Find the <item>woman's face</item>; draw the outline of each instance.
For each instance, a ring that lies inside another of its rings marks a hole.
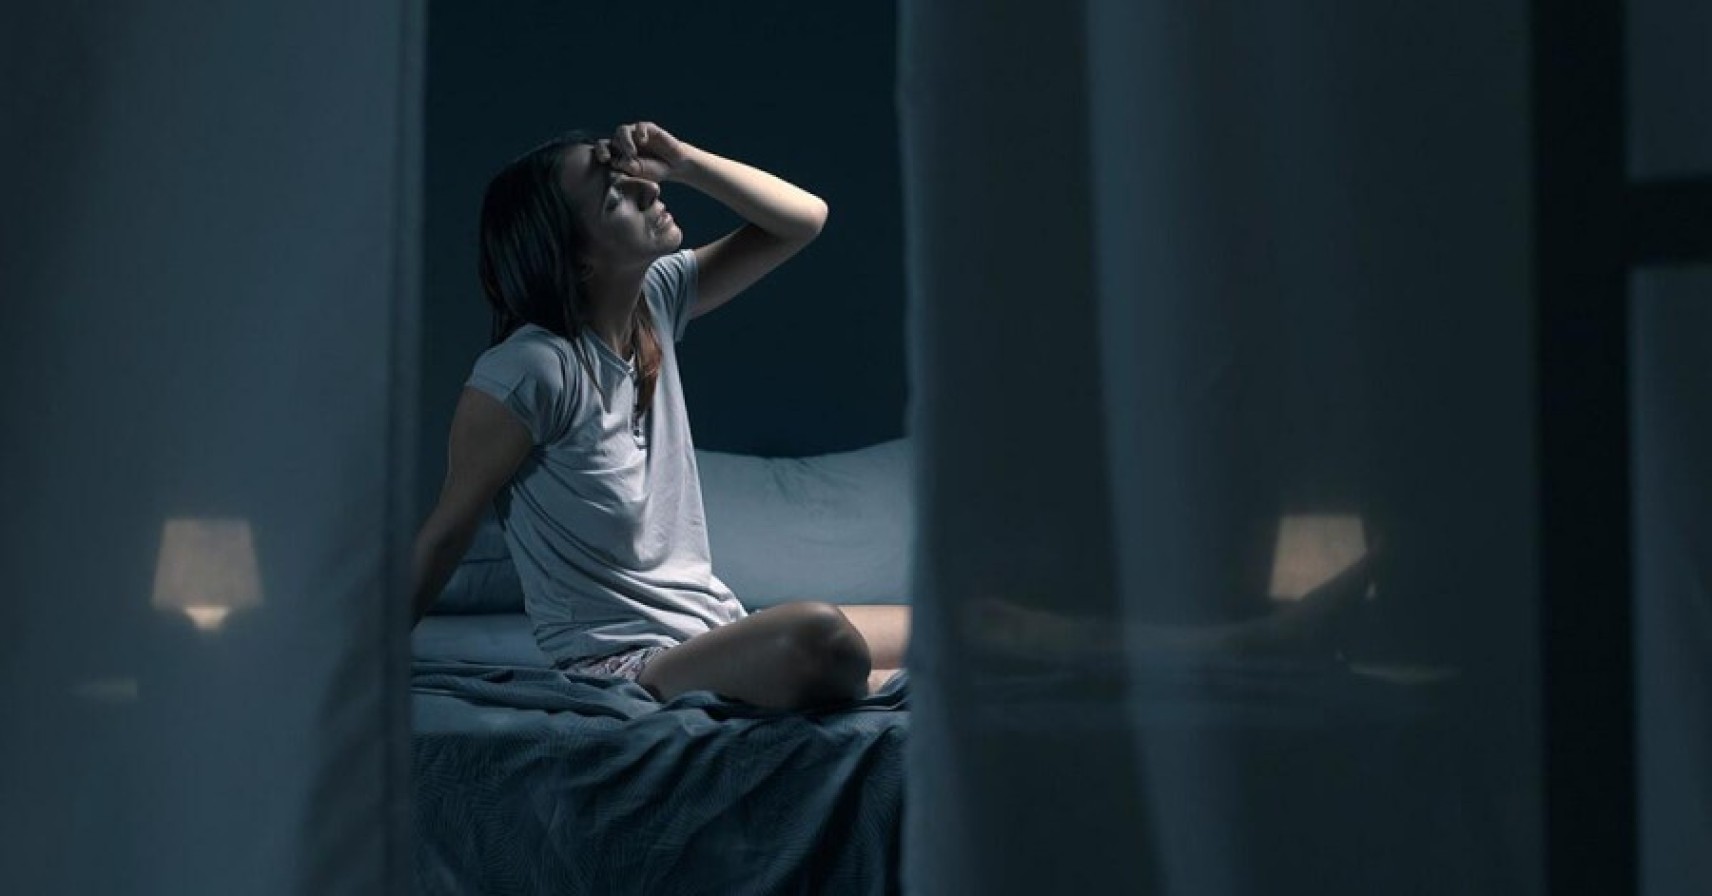
[[[599,272],[645,267],[654,260],[679,248],[683,239],[682,232],[659,200],[660,186],[655,182],[616,171],[595,160],[592,146],[581,144],[567,148],[560,169],[560,186],[575,215],[581,231],[584,257],[579,260]]]

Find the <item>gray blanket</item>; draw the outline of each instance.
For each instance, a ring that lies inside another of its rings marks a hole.
[[[419,662],[413,671],[415,721],[414,760],[419,891],[425,894],[829,893],[872,894],[898,893],[908,684],[902,673],[872,698],[818,712],[771,712],[696,691],[661,705],[632,683],[566,674],[547,669]]]

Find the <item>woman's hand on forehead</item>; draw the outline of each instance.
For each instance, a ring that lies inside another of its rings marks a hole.
[[[612,137],[596,141],[593,155],[597,161],[625,174],[659,182],[672,179],[684,165],[687,145],[653,122],[637,122],[620,125]]]

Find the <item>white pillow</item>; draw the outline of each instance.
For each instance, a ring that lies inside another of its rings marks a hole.
[[[520,613],[427,616],[419,621],[412,632],[412,652],[416,659],[429,661],[470,662],[498,665],[537,667],[552,667],[552,662],[541,651],[534,636],[532,625],[528,617]]]
[[[813,600],[842,604],[907,603],[914,530],[911,444],[901,439],[847,452],[804,458],[764,458],[707,451],[697,453],[715,575],[729,585],[746,608],[757,609],[788,601]]]

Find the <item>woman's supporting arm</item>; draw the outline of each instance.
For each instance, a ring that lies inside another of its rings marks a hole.
[[[482,515],[496,494],[508,482],[534,445],[530,432],[511,410],[489,395],[466,387],[455,410],[449,438],[447,474],[437,504],[419,531],[413,547],[413,625],[426,614],[470,544]]]

